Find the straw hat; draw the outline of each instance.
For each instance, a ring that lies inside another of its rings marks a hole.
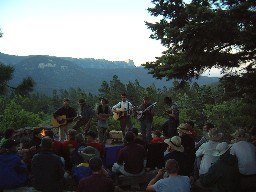
[[[209,130],[208,135],[208,139],[214,141],[218,141],[222,138],[223,134],[224,133],[220,133],[217,128],[213,128]]]
[[[187,134],[192,134],[185,123],[183,123],[179,125],[177,129],[178,131],[179,132]]]
[[[224,154],[225,152],[229,150],[232,145],[227,143],[228,142],[223,142],[219,143],[216,147],[216,151],[213,152],[213,156],[220,156]]]
[[[231,134],[232,137],[239,141],[246,140],[250,139],[249,138],[249,134],[244,131],[246,130],[239,128],[241,129],[236,130],[233,134]]]
[[[83,146],[78,149],[78,153],[81,155],[84,160],[85,161],[89,162],[90,159],[94,157],[100,157],[100,152],[95,148],[90,146],[84,147]]]
[[[173,149],[177,151],[183,152],[184,150],[184,148],[181,144],[181,138],[178,136],[173,136],[173,137],[169,139],[165,139],[164,142],[167,144]]]

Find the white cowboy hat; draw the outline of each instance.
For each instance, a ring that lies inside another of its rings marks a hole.
[[[183,152],[184,150],[184,148],[181,144],[181,138],[178,136],[173,136],[173,137],[169,139],[165,139],[164,142],[167,144],[173,149],[177,151]]]
[[[222,138],[223,134],[224,133],[220,133],[217,128],[213,128],[209,130],[208,135],[208,139],[214,141],[218,141]]]
[[[185,123],[183,123],[179,125],[177,129],[178,131],[179,132],[187,134],[192,134]]]
[[[227,143],[228,142],[223,142],[219,143],[216,147],[216,151],[213,152],[213,156],[220,156],[224,154],[225,152],[229,150],[232,145]]]

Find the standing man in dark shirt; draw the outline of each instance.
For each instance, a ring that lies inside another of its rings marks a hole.
[[[70,100],[68,98],[64,98],[63,102],[63,106],[56,111],[54,112],[53,116],[56,121],[60,123],[59,128],[59,140],[62,142],[67,139],[67,134],[68,130],[72,128],[73,124],[72,126],[73,119],[77,116],[76,110],[69,105]]]
[[[80,115],[78,116],[78,120],[73,127],[73,129],[77,130],[82,126],[84,126],[84,131],[87,133],[89,130],[92,118],[94,113],[93,112],[92,108],[87,104],[85,99],[79,99],[80,111]]]
[[[177,128],[179,125],[179,109],[176,103],[173,102],[171,97],[165,97],[164,99],[164,103],[168,106],[167,110],[163,113],[168,116],[168,119],[162,126],[163,133],[164,137],[169,138],[173,137],[173,136],[177,135]]]
[[[140,105],[138,109],[139,113],[138,114],[138,118],[140,121],[141,128],[141,132],[144,142],[149,143],[151,139],[152,126],[154,111],[153,112],[153,106],[150,102],[150,100],[148,96],[145,96],[143,99],[143,104]],[[152,107],[150,107],[151,105]]]

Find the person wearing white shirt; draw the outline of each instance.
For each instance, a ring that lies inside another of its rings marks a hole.
[[[127,133],[127,128],[130,131],[132,127],[131,117],[133,109],[133,105],[127,99],[127,95],[124,93],[121,94],[122,101],[118,102],[117,104],[112,107],[112,111],[116,114],[117,114],[118,118],[116,119],[120,120],[120,125],[123,137],[124,138],[126,131]]]
[[[247,141],[247,138],[248,136],[243,129],[238,129],[235,133],[230,136],[233,136],[235,138],[235,142],[232,146],[230,150],[230,154],[234,155],[237,157],[238,161],[238,165],[240,174],[248,176],[249,175],[256,175],[256,147],[251,143]]]
[[[212,164],[216,162],[219,158],[220,157],[214,156],[213,157],[213,153],[216,151],[216,147],[219,143],[219,141],[223,135],[221,132],[220,134],[216,128],[212,128],[208,133],[208,135],[209,141],[201,145],[197,151],[196,152],[196,157],[201,157],[202,159],[200,165],[199,171],[199,175],[201,175],[207,173]]]

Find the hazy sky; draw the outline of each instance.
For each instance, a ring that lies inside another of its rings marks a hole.
[[[132,59],[138,67],[143,62],[154,60],[156,56],[160,56],[162,51],[164,50],[159,41],[153,40],[148,37],[151,33],[144,23],[144,21],[153,21],[157,19],[150,16],[146,9],[153,6],[150,0],[0,0],[0,28],[4,34],[0,41],[0,52],[8,54],[19,55],[40,55],[63,56],[81,58],[90,58],[111,60],[111,61]]]

